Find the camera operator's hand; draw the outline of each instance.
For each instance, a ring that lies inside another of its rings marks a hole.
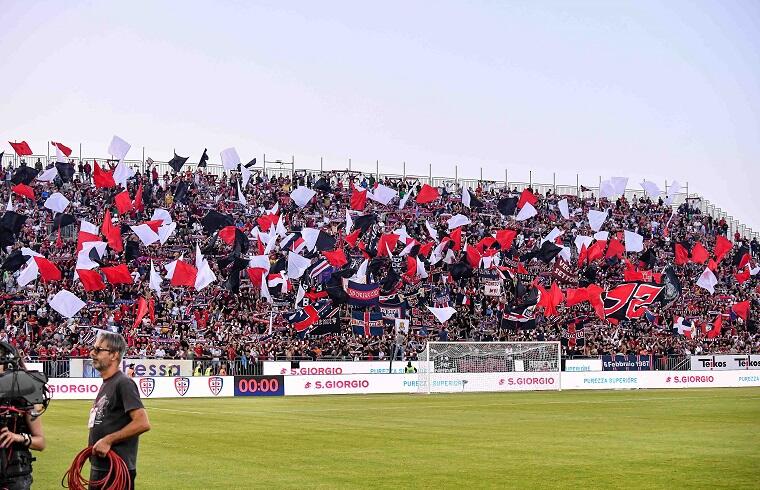
[[[12,432],[6,427],[2,427],[0,430],[0,447],[5,448],[10,447],[14,443],[19,443],[24,442],[24,438],[21,434],[17,434]]]
[[[93,446],[93,451],[97,456],[101,457],[105,457],[111,448],[111,443],[106,436],[97,441]]]

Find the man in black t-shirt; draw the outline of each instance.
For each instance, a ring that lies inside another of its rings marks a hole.
[[[110,463],[105,457],[111,449],[126,463],[132,482],[130,488],[134,488],[134,480],[136,476],[136,465],[139,435],[150,430],[150,424],[135,383],[120,370],[123,355],[126,350],[126,344],[122,336],[116,333],[104,332],[99,335],[94,346],[90,351],[93,367],[98,370],[103,379],[103,383],[91,409],[88,425],[89,429],[89,445],[93,447],[93,455],[90,461],[91,465],[90,482],[104,479],[109,471]],[[90,485],[92,489],[102,488],[111,482],[104,482],[100,485]]]

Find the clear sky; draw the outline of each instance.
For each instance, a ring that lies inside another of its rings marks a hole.
[[[0,79],[0,148],[11,152],[7,140],[27,140],[35,152],[44,153],[48,139],[76,147],[82,142],[85,156],[105,156],[110,137],[116,133],[134,146],[127,158],[149,157],[169,160],[173,148],[196,161],[205,146],[214,162],[223,148],[234,146],[244,160],[266,152],[273,159],[295,155],[297,166],[317,168],[322,155],[327,168],[346,168],[349,156],[357,168],[399,171],[406,160],[408,174],[427,174],[429,162],[435,175],[465,176],[503,179],[505,167],[511,180],[527,180],[529,169],[537,182],[574,183],[598,184],[599,177],[629,176],[631,188],[644,178],[660,183],[680,180],[759,232],[760,202],[755,190],[760,174],[760,1],[498,1],[360,2],[148,1],[106,2],[1,0],[0,59],[4,72]]]

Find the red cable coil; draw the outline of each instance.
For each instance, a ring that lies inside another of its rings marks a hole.
[[[92,446],[88,446],[77,454],[68,470],[64,475],[61,482],[62,486],[71,490],[88,490],[90,484],[103,490],[123,490],[131,488],[131,477],[125,462],[113,450],[109,450],[106,456],[110,464],[109,470],[105,477],[99,480],[91,481],[82,476],[81,470],[92,454]],[[112,482],[108,486],[104,486],[108,481]]]

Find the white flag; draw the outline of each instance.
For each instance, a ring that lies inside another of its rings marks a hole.
[[[697,281],[697,285],[707,290],[712,294],[714,294],[714,288],[717,283],[717,279],[713,272],[708,268],[706,268],[701,275]]]
[[[74,316],[85,306],[85,302],[69,291],[67,290],[60,290],[48,303],[53,309],[66,318],[70,318]]]
[[[426,220],[425,223],[426,228],[428,232],[431,237],[432,238],[437,241],[438,239],[438,233],[436,229]]]
[[[58,174],[57,168],[54,166],[46,170],[40,174],[36,178],[37,180],[43,182],[49,182],[55,179]]]
[[[62,193],[56,192],[46,199],[44,203],[44,207],[51,210],[56,212],[63,213],[66,208],[70,203],[70,202]]]
[[[154,267],[153,261],[151,259],[150,268],[150,272],[149,287],[153,290],[160,296],[161,292],[161,286],[162,280],[160,275]]]
[[[621,196],[625,194],[626,186],[627,186],[628,178],[626,177],[613,177],[609,180],[616,194]]]
[[[237,169],[237,166],[241,163],[240,158],[235,148],[231,147],[224,150],[220,154],[222,162],[224,169],[229,170],[233,170]]]
[[[379,202],[384,205],[388,204],[398,195],[397,191],[382,184],[378,184],[376,188],[371,191],[367,191],[367,198]]]
[[[560,200],[557,204],[561,214],[565,219],[569,219],[570,215],[569,214],[569,208],[567,198]]]
[[[607,218],[608,214],[606,211],[588,210],[588,219],[590,226],[593,231],[598,232]]]
[[[319,230],[314,228],[302,228],[301,232],[301,236],[304,240],[306,242],[306,246],[308,250],[313,251],[319,236]]]
[[[449,219],[447,222],[449,231],[464,225],[467,225],[472,223],[469,218],[461,214],[457,214]]]
[[[176,222],[171,222],[171,223],[160,226],[158,230],[158,234],[160,241],[163,246],[166,242],[171,236],[174,232],[177,226]]]
[[[462,194],[461,201],[464,206],[468,208],[472,207],[471,206],[471,197],[468,186],[464,186],[462,190]]]
[[[167,210],[163,209],[155,209],[152,216],[151,220],[162,220],[165,225],[172,223],[172,218],[170,214]]]
[[[123,160],[132,146],[124,140],[119,137],[114,135],[110,144],[108,148],[108,154],[112,155],[116,160]]]
[[[244,206],[247,206],[247,200],[244,195],[242,191],[239,182],[237,186],[238,196],[238,202]]]
[[[656,183],[649,181],[645,180],[639,184],[644,190],[647,195],[651,198],[655,199],[659,197],[662,192]]]
[[[533,205],[527,202],[526,202],[520,210],[517,215],[515,219],[518,221],[524,221],[537,215],[537,212]]]
[[[160,240],[159,236],[149,225],[145,224],[134,226],[130,226],[131,230],[136,234],[144,245],[148,246]]]
[[[299,186],[291,192],[290,197],[296,204],[300,208],[305,207],[309,202],[317,193],[313,190],[303,186]]]
[[[9,195],[8,202],[6,207],[6,211],[15,211],[15,207],[13,206],[12,199],[12,193],[9,193]]]
[[[306,292],[303,287],[299,281],[299,285],[295,301],[294,307],[298,308],[305,295]]]
[[[643,251],[643,236],[637,233],[626,230],[624,231],[625,248],[626,252],[639,252]]]
[[[113,178],[116,183],[122,185],[126,190],[127,184],[127,180],[135,175],[134,171],[122,160],[120,160],[115,169],[113,174]]]
[[[400,210],[404,209],[405,206],[411,194],[410,192],[406,192],[406,193],[402,199],[400,200],[398,209]]]
[[[667,189],[667,197],[663,200],[667,205],[671,205],[673,202],[676,193],[680,193],[681,184],[677,181],[673,181],[671,185]]]
[[[593,237],[588,236],[579,235],[575,237],[574,243],[579,253],[583,246],[584,245],[585,245],[587,249],[588,249],[593,241]]]
[[[427,305],[427,309],[436,317],[439,322],[444,323],[452,317],[456,313],[456,309],[452,307],[438,308],[434,308]]]
[[[287,269],[287,273],[288,277],[296,279],[301,277],[311,264],[311,260],[301,256],[293,252],[288,252]]]
[[[32,256],[26,263],[26,267],[20,271],[17,280],[18,286],[22,288],[24,287],[33,281],[38,277],[39,270],[36,262]]]

